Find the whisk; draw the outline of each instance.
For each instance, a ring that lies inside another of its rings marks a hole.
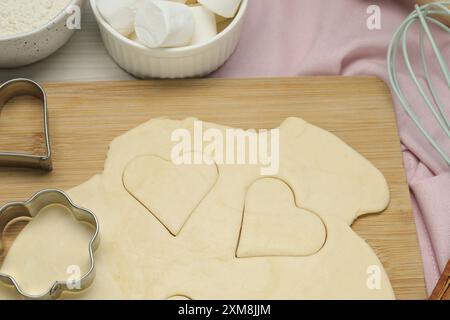
[[[450,157],[422,124],[404,94],[400,86],[397,75],[397,62],[398,52],[400,48],[409,74],[415,86],[424,100],[425,104],[437,121],[447,137],[450,139],[450,121],[447,117],[441,100],[433,83],[429,70],[425,55],[425,48],[424,37],[427,37],[436,58],[438,62],[447,86],[450,91],[450,76],[447,64],[440,50],[437,45],[430,28],[430,23],[442,29],[450,35],[450,28],[436,19],[436,15],[450,15],[450,1],[444,1],[427,4],[422,6],[416,5],[415,9],[401,25],[395,33],[389,47],[387,56],[389,77],[392,89],[405,111],[415,124],[427,140],[445,161],[450,167]],[[408,51],[407,41],[410,28],[417,23],[420,25],[419,36],[420,58],[424,73],[426,85],[431,96],[427,93],[425,88],[421,84],[413,69]]]

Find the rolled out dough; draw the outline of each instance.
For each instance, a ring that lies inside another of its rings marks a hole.
[[[178,235],[184,225],[194,210],[213,187],[217,180],[218,176],[217,165],[175,165],[172,161],[155,156],[149,155],[145,155],[132,160],[125,169],[123,173],[123,181],[125,189],[153,214],[168,230],[173,235]]]
[[[214,181],[214,174],[204,168],[197,171],[198,175],[187,173],[194,180],[185,182],[185,188],[198,186],[202,178],[206,181],[196,196],[178,192],[179,198],[171,194],[166,201],[178,201],[186,206],[170,205],[161,201],[159,209],[186,210],[172,214],[177,218],[171,222],[161,221],[146,207],[153,205],[152,195],[146,196],[146,190],[155,191],[150,182],[152,178],[164,190],[181,188],[179,182],[161,177],[155,171],[161,163],[145,162],[154,157],[169,159],[173,145],[171,134],[176,129],[184,128],[193,133],[194,119],[179,121],[155,118],[112,141],[103,172],[68,192],[75,202],[94,211],[100,222],[101,244],[95,255],[97,270],[95,282],[87,291],[79,294],[65,294],[63,298],[88,299],[165,299],[177,297],[192,299],[393,299],[394,295],[388,278],[380,262],[370,247],[349,227],[360,215],[383,211],[389,202],[388,187],[382,174],[369,162],[335,136],[298,118],[288,118],[280,125],[280,171],[276,177],[261,178],[259,165],[217,165],[217,180],[199,203],[195,203]],[[90,232],[75,232],[77,224],[63,222],[47,214],[41,214],[31,221],[15,241],[1,268],[1,272],[15,274],[24,288],[34,290],[66,275],[68,265],[78,264],[85,268],[81,261],[87,261],[87,248]],[[0,299],[17,298],[13,290],[0,287]],[[243,216],[245,203],[250,203],[251,216]],[[253,202],[255,198],[265,198],[265,207]],[[222,126],[204,123],[204,127],[225,130]],[[124,178],[127,166],[132,166],[135,172]],[[175,220],[174,226],[176,237],[166,229]],[[46,243],[54,245],[43,253],[41,246]],[[367,270],[378,270],[379,274],[370,274]],[[168,175],[175,173],[167,166]]]
[[[324,246],[326,239],[326,228],[319,216],[312,212],[297,207],[293,193],[287,184],[279,179],[269,178],[261,178],[251,185],[247,192],[244,209],[241,231],[236,255],[241,258],[248,257],[281,256],[307,256],[315,254]]]

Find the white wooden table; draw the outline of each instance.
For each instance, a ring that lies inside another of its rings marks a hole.
[[[65,46],[53,55],[42,61],[26,67],[13,69],[0,69],[0,83],[14,78],[23,77],[32,79],[39,82],[85,81],[106,80],[123,80],[132,79],[132,76],[128,74],[116,65],[107,53],[103,45],[94,16],[88,3],[84,9],[82,20],[82,27],[71,39]]]

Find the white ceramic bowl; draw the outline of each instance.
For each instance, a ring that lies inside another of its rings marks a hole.
[[[64,9],[55,17],[45,25],[30,32],[6,37],[0,37],[0,68],[11,68],[23,66],[34,63],[47,57],[63,46],[70,38],[74,32],[66,27],[66,22],[69,16]],[[86,0],[73,0],[67,5],[78,5],[81,9]]]
[[[244,18],[248,5],[248,0],[242,0],[240,8],[236,16],[227,28],[221,32],[209,41],[203,44],[177,48],[164,48],[150,49],[141,44],[131,40],[123,36],[117,32],[103,19],[96,6],[96,0],[90,0],[92,9],[97,20],[103,41],[108,52],[118,65],[131,74],[139,78],[183,78],[204,76],[216,70],[225,63],[235,50],[239,40],[243,24]]]

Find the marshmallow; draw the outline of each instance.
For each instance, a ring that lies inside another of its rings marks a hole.
[[[193,37],[195,25],[193,14],[188,6],[175,2],[159,0],[144,0],[136,16],[135,23],[135,31],[140,42],[151,48],[164,47],[176,47],[189,45]]]
[[[236,14],[238,10],[241,0],[198,0],[198,2],[213,12],[223,17],[229,18],[233,18]]]
[[[111,26],[111,27],[124,36],[128,36],[134,32],[134,23],[137,10],[142,0],[97,0],[97,7],[99,11],[102,16]]]
[[[198,44],[206,42],[217,35],[217,26],[214,13],[203,6],[199,5],[200,6],[194,6],[190,8],[193,14],[195,22],[195,28],[191,44]]]

